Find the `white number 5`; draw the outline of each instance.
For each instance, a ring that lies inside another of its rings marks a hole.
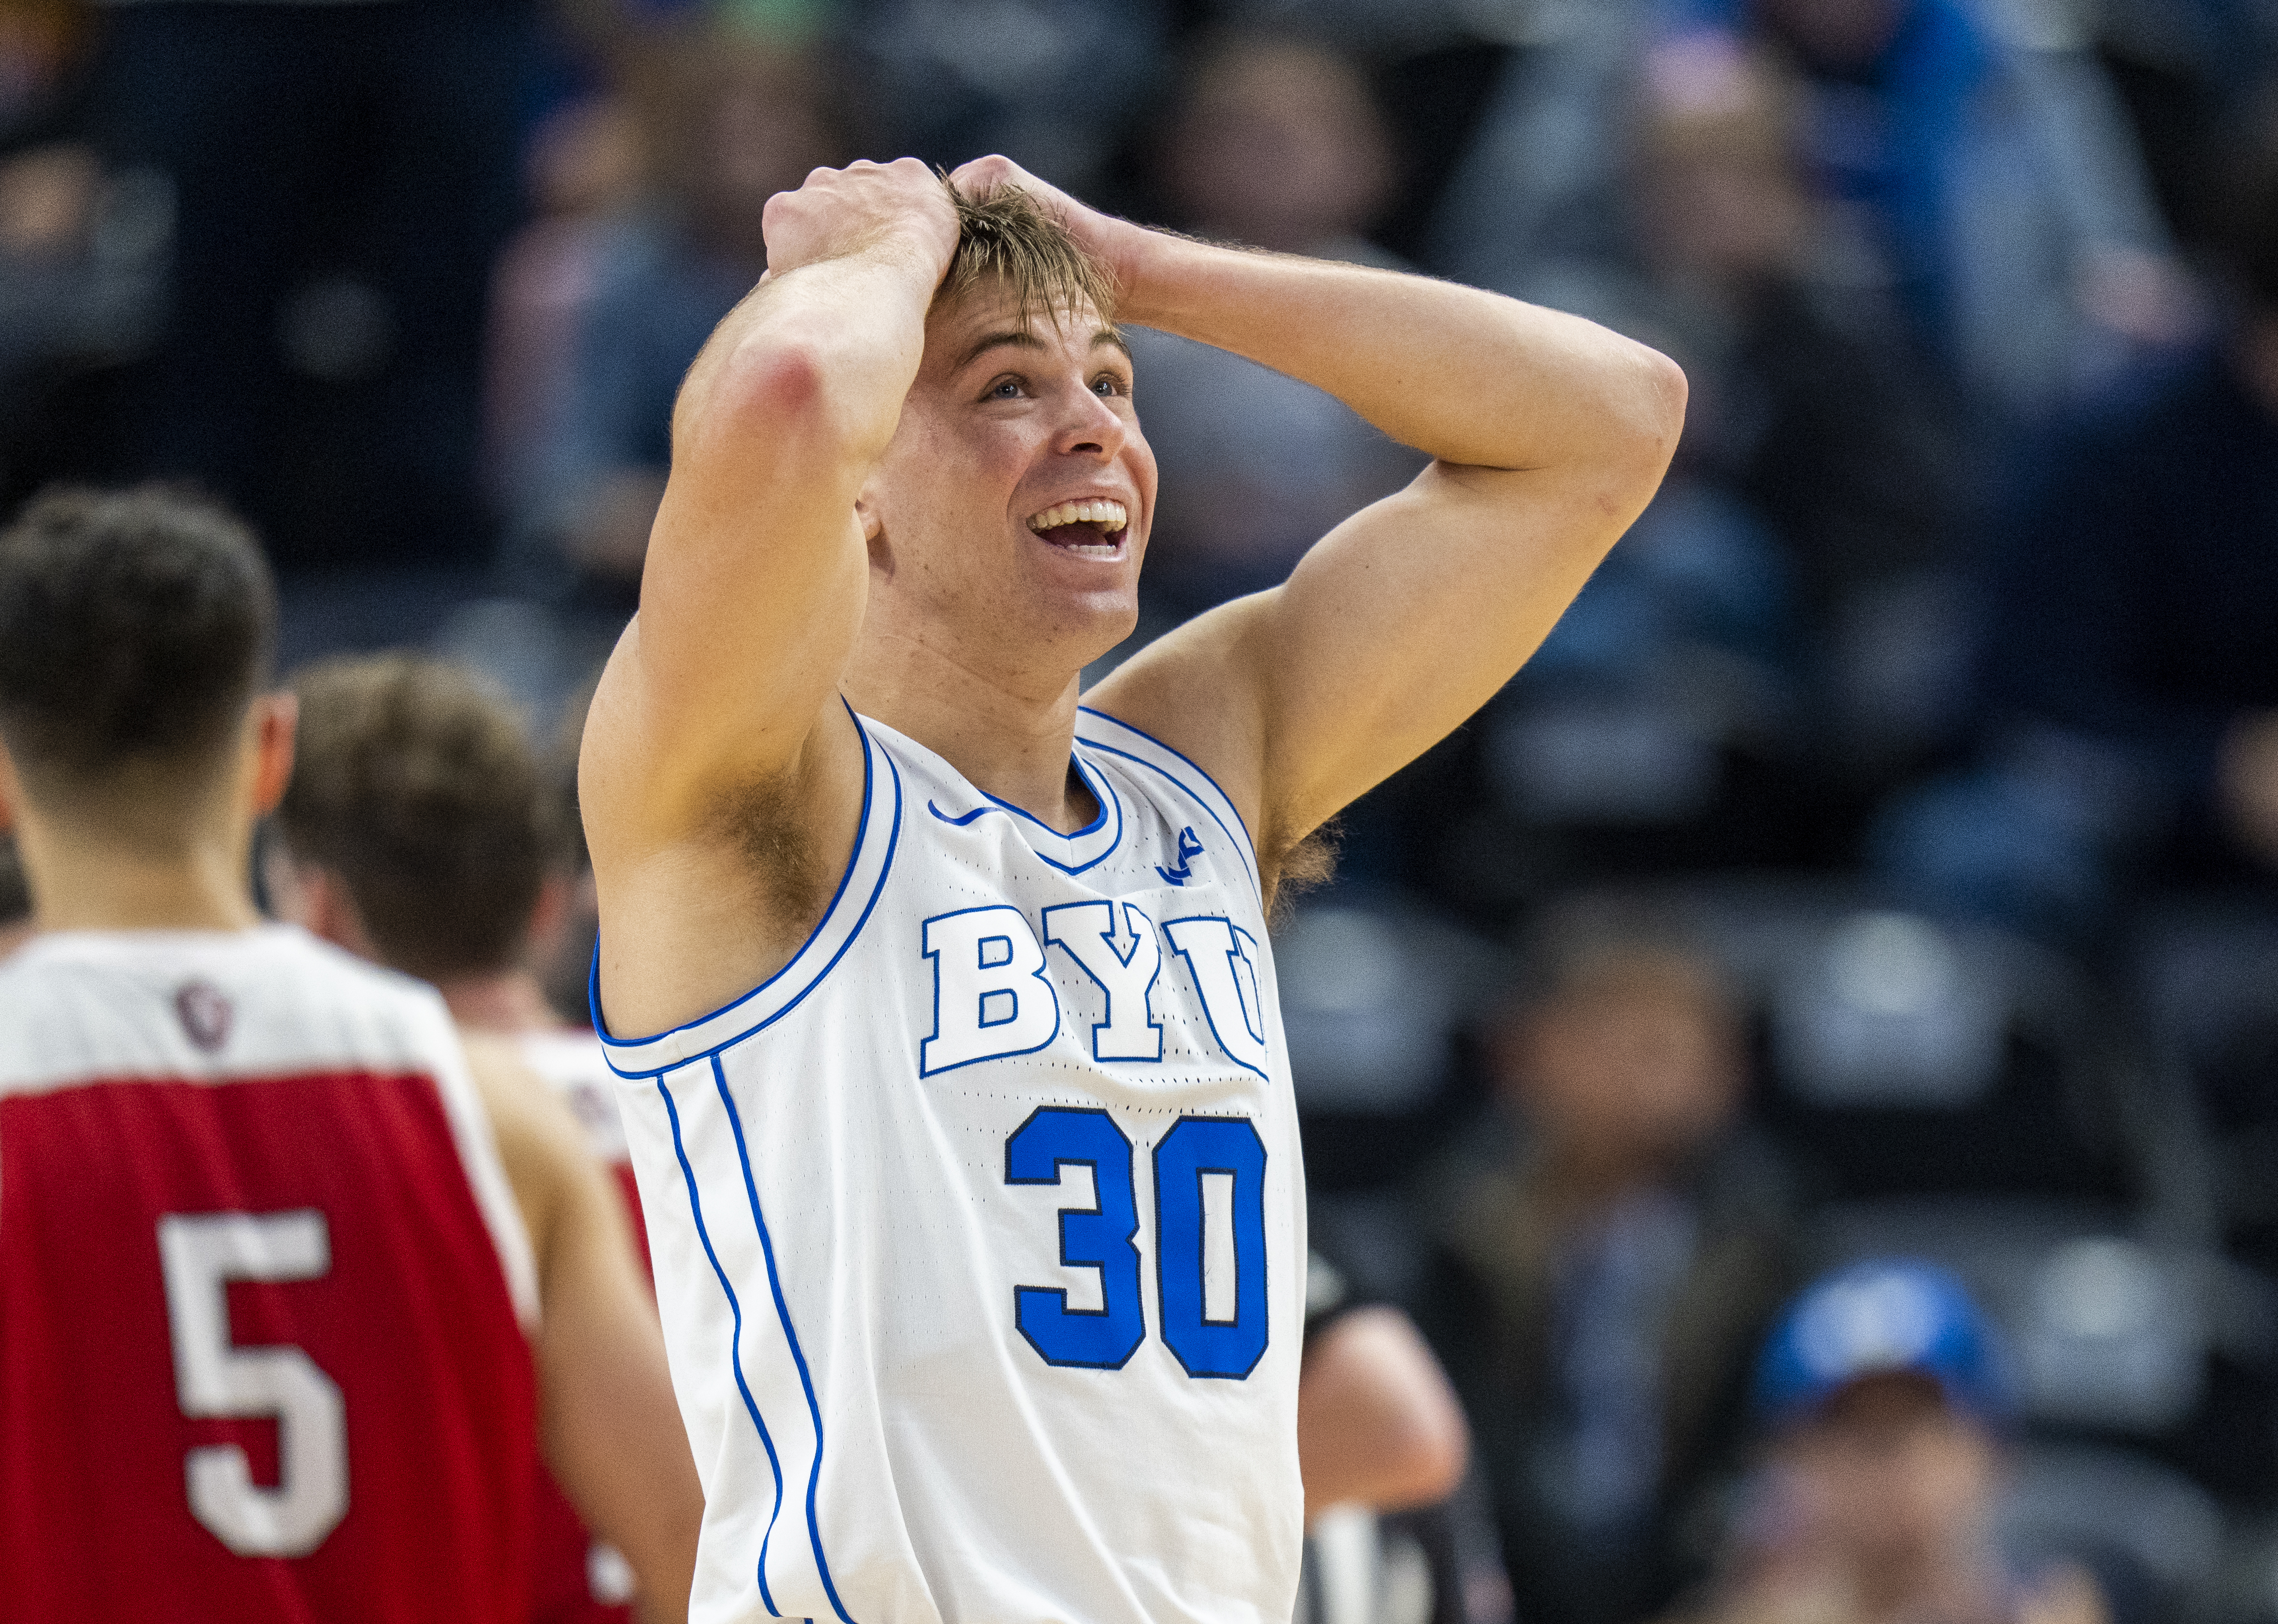
[[[162,1216],[157,1227],[180,1409],[187,1417],[274,1417],[279,1428],[280,1483],[275,1489],[255,1484],[244,1448],[226,1444],[192,1449],[185,1460],[188,1502],[195,1518],[233,1551],[242,1556],[298,1557],[313,1551],[344,1517],[348,1501],[344,1405],[339,1386],[297,1346],[237,1347],[231,1341],[226,1289],[229,1281],[291,1282],[320,1278],[330,1268],[328,1229],[321,1211],[302,1210],[269,1214],[234,1213]]]

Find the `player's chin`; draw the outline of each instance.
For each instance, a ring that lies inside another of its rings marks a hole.
[[[1115,570],[1097,567],[1082,571],[1043,571],[1031,577],[1029,600],[1035,617],[1033,635],[1057,647],[1066,641],[1101,652],[1122,641],[1135,628],[1139,618],[1136,568]]]

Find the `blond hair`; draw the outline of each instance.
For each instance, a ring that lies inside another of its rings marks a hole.
[[[1024,320],[1040,311],[1057,326],[1062,311],[1089,305],[1105,323],[1113,324],[1116,292],[1112,275],[1034,195],[1015,186],[1001,185],[977,197],[969,197],[950,186],[959,224],[959,237],[952,262],[936,295],[937,301],[954,303],[990,280],[1011,292]]]

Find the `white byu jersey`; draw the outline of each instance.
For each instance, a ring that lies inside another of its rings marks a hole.
[[[1187,758],[1115,719],[1083,710],[1074,755],[1100,816],[1069,836],[981,793],[933,751],[865,718],[867,792],[853,857],[823,921],[788,966],[717,1014],[649,1039],[608,1042],[651,1239],[674,1381],[707,1498],[691,1618],[705,1624],[778,1617],[857,1623],[1287,1624],[1296,1586],[1303,1513],[1294,1429],[1307,1259],[1297,1129],[1254,854],[1236,809]]]

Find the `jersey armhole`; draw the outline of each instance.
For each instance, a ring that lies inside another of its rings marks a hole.
[[[884,888],[898,848],[904,809],[901,776],[892,758],[850,706],[846,711],[864,746],[864,789],[853,850],[822,919],[791,958],[757,986],[709,1014],[647,1038],[626,1039],[610,1035],[602,1007],[599,984],[600,942],[589,969],[588,996],[592,1025],[611,1069],[621,1078],[650,1077],[735,1042],[788,1015],[837,966],[867,924]]]

